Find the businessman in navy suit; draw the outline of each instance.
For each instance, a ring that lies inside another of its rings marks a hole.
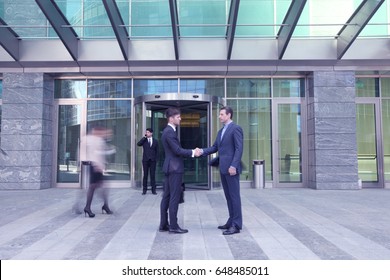
[[[201,149],[201,152],[204,156],[218,152],[220,173],[222,185],[227,203],[229,217],[224,225],[218,226],[218,228],[224,230],[223,235],[229,235],[239,233],[242,228],[242,216],[240,192],[240,174],[242,170],[241,161],[243,150],[243,129],[232,121],[233,115],[233,109],[227,106],[220,109],[219,118],[221,122],[224,126],[218,133],[214,144],[208,148]]]
[[[159,147],[157,139],[153,138],[153,131],[151,128],[147,128],[144,137],[136,144],[143,147],[143,154],[142,163],[144,175],[143,178],[143,190],[142,195],[145,195],[147,191],[147,187],[148,175],[150,171],[150,177],[152,192],[155,196],[157,194],[156,189],[156,182],[155,178],[156,166],[159,150]]]
[[[176,108],[168,108],[166,111],[166,116],[168,123],[167,127],[163,131],[161,140],[165,153],[165,159],[163,165],[163,171],[165,176],[164,185],[164,191],[161,202],[160,209],[160,223],[159,232],[168,231],[171,233],[181,234],[189,232],[187,231],[189,230],[180,228],[178,224],[177,217],[178,208],[182,189],[182,183],[184,171],[184,164],[183,157],[190,157],[199,156],[198,150],[183,149],[180,143],[176,133],[177,128],[180,124],[181,119],[180,110]]]

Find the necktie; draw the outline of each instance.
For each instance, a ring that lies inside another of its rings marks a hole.
[[[222,139],[224,134],[226,130],[226,126],[227,127],[225,124],[224,126],[221,133],[221,141]]]
[[[152,142],[151,138],[148,138],[148,140],[150,147],[152,146]]]

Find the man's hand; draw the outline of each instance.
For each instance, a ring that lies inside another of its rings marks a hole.
[[[230,166],[228,170],[229,174],[232,176],[236,175],[237,173],[237,171],[235,167],[231,166]]]

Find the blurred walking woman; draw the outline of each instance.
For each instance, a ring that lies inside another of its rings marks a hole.
[[[88,215],[92,219],[95,215],[91,210],[91,205],[94,193],[97,188],[101,188],[103,184],[103,173],[106,166],[106,156],[112,154],[116,152],[115,148],[109,147],[106,143],[106,139],[113,133],[105,128],[101,127],[94,127],[91,131],[91,133],[87,135],[85,139],[86,143],[86,160],[91,162],[92,167],[91,170],[90,185],[87,192],[87,197],[86,204],[84,210],[85,216]],[[102,198],[103,200],[102,213],[110,214],[114,213],[110,209],[108,203],[108,198],[107,189],[102,188]]]

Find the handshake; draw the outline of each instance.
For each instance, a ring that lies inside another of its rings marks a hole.
[[[203,153],[203,149],[197,148],[196,147],[193,151],[195,157],[200,157]]]

